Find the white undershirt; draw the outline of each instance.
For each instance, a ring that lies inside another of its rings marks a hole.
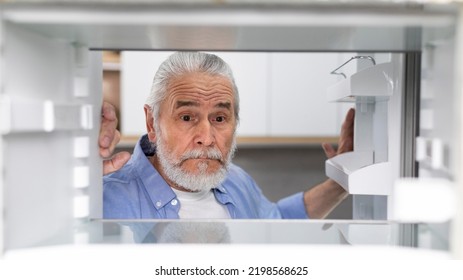
[[[217,201],[212,190],[208,191],[192,192],[186,192],[177,190],[173,188],[172,189],[176,194],[181,206],[179,212],[179,217],[183,219],[200,219],[204,218],[211,219],[229,219],[230,217],[227,207]]]

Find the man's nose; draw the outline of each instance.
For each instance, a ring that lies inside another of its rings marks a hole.
[[[204,120],[198,124],[197,130],[196,143],[197,145],[206,146],[211,146],[214,144],[215,140],[213,128],[211,124],[208,120]]]

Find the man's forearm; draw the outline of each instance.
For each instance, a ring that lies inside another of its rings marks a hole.
[[[310,218],[315,219],[320,219],[324,218],[340,203],[348,196],[348,193],[338,184],[332,179],[328,179],[322,183],[312,188],[304,193],[304,201],[307,212]]]

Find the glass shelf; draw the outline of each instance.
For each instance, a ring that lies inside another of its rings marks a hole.
[[[89,234],[90,243],[97,244],[186,243],[263,244],[360,245],[396,246],[403,247],[421,247],[429,249],[449,250],[448,237],[443,233],[448,232],[448,223],[438,224],[410,223],[402,223],[390,221],[355,220],[221,220],[94,220],[80,230],[80,234],[85,233]]]

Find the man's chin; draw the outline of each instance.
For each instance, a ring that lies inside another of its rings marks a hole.
[[[184,173],[191,176],[203,176],[207,178],[207,177],[211,177],[219,173],[220,169],[213,169],[215,170],[208,169],[205,171],[200,170],[197,168],[193,170],[183,170]]]
[[[211,160],[207,160],[205,161],[200,161],[196,164],[189,165],[185,166],[182,167],[182,171],[189,174],[194,175],[200,175],[211,176],[215,174],[220,171],[223,166],[219,163],[217,161],[213,162],[209,161]]]
[[[204,172],[201,171],[196,168],[195,170],[191,171],[182,169],[182,173],[183,175],[181,180],[174,183],[183,187],[188,190],[193,191],[200,191],[209,190],[218,186],[224,181],[226,177],[226,173],[225,169],[221,168],[214,170],[208,170]]]

